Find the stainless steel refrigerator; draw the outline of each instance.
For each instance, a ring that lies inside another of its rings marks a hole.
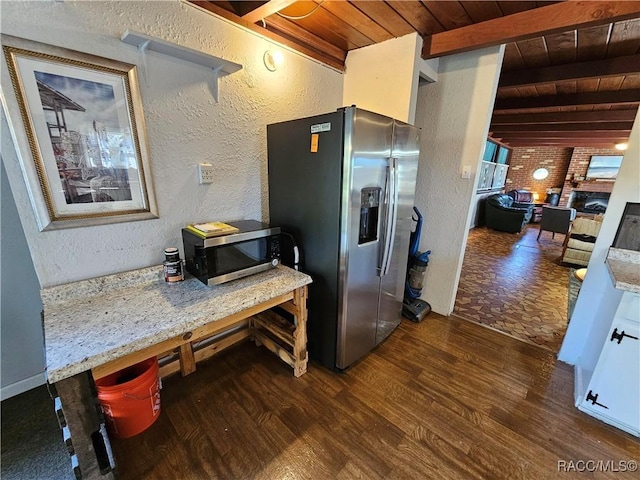
[[[312,276],[308,300],[308,349],[311,358],[330,368],[345,369],[365,355],[388,336],[400,324],[419,150],[419,129],[391,118],[349,106],[332,113],[269,125],[267,129],[269,202],[270,222],[293,235],[302,248],[301,269]]]

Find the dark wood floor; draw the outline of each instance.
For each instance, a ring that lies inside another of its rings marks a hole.
[[[569,282],[573,269],[568,265],[563,265],[560,260],[564,235],[557,233],[553,239],[551,232],[543,232],[538,240],[539,224],[528,224],[520,234],[495,231],[485,227],[473,228],[469,233],[453,314],[462,318],[491,327],[525,341],[537,344],[554,352],[558,352],[567,328]]]
[[[246,342],[199,365],[196,373],[184,378],[177,376],[165,380],[162,392],[162,414],[149,430],[133,438],[113,441],[121,479],[297,479],[380,479],[469,479],[638,478],[637,473],[558,473],[558,461],[599,460],[640,460],[639,440],[578,411],[573,405],[573,368],[557,362],[553,353],[470,322],[431,314],[420,325],[404,321],[386,342],[344,374],[335,373],[311,363],[308,373],[297,379],[292,376],[291,369],[266,350]]]

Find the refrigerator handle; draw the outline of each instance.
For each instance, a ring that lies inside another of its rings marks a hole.
[[[390,268],[396,230],[398,199],[398,182],[397,159],[391,156],[389,163],[387,182],[387,197],[388,201],[386,210],[385,235],[385,240],[380,276],[387,275]]]

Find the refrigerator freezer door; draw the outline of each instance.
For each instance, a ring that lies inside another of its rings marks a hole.
[[[343,111],[270,125],[267,129],[269,163],[268,172],[270,221],[292,235],[302,247],[302,258],[299,269],[312,276],[313,283],[309,285],[308,312],[308,346],[310,358],[330,368],[335,368],[338,306],[341,288],[338,283],[341,235],[340,213],[341,209],[343,158]]]
[[[419,129],[396,121],[394,126],[392,156],[395,160],[396,170],[394,177],[397,194],[397,204],[390,209],[396,212],[396,223],[389,266],[385,275],[381,276],[379,315],[376,336],[376,345],[385,339],[400,323],[408,257],[409,243],[412,221],[415,188],[419,151]]]
[[[348,107],[345,111],[345,148],[343,169],[343,197],[346,201],[342,205],[341,267],[340,271],[342,292],[339,312],[336,367],[344,369],[369,352],[376,345],[376,336],[380,287],[379,267],[384,236],[383,229],[385,225],[383,221],[387,207],[382,200],[388,197],[385,189],[393,129],[393,120],[373,113]]]

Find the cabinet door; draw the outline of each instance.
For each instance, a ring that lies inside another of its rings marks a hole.
[[[499,188],[504,188],[506,181],[507,173],[509,165],[503,164],[496,164],[495,171],[493,177],[492,189]]]
[[[494,163],[483,161],[481,164],[479,176],[480,174],[477,190],[483,190],[490,189],[491,187],[495,170],[496,164]]]
[[[614,320],[613,325],[602,351],[585,395],[581,404],[580,409],[635,435],[640,435],[640,410],[639,406],[640,394],[640,324],[636,321],[617,316]]]

